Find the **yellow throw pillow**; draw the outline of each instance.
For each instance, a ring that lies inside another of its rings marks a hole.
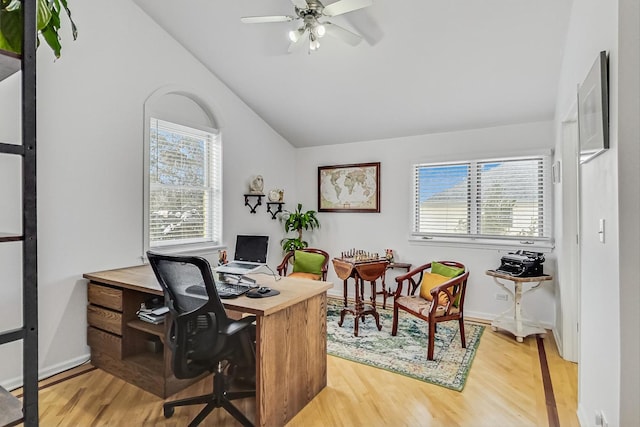
[[[437,274],[428,272],[424,272],[422,280],[420,286],[420,296],[425,299],[431,301],[432,299],[431,290],[435,287],[440,285],[446,282],[452,278]],[[440,293],[439,298],[438,305],[445,306],[449,301],[448,295],[445,293]]]

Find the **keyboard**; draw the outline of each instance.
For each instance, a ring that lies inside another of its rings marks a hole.
[[[219,297],[224,299],[225,298],[235,298],[248,292],[252,287],[247,285],[237,284],[232,284],[220,283],[216,285]],[[186,292],[190,294],[205,296],[207,295],[205,286],[193,285],[186,288]]]

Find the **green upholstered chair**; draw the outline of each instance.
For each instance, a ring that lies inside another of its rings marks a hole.
[[[304,278],[316,280],[326,280],[329,258],[329,254],[323,250],[315,248],[304,248],[286,253],[282,261],[277,268],[278,274],[281,276]],[[290,267],[292,272],[287,274]]]

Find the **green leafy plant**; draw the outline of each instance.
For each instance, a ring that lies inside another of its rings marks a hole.
[[[60,14],[64,10],[69,19],[74,41],[77,37],[77,28],[71,17],[71,13],[67,5],[67,0],[37,0],[37,17],[38,45],[40,44],[40,35],[50,47],[56,58],[60,57],[62,47],[60,41],[59,32],[61,25]],[[0,0],[0,49],[21,54],[23,25],[22,16],[22,0]]]
[[[284,251],[287,252],[298,249],[306,248],[309,242],[303,241],[302,230],[311,230],[321,227],[316,216],[316,211],[310,210],[302,213],[302,204],[299,203],[296,210],[294,212],[286,211],[283,217],[285,220],[284,227],[286,233],[293,231],[297,231],[297,237],[293,238],[286,238],[282,239],[281,244]]]

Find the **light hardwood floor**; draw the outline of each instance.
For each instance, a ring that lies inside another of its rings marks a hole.
[[[483,335],[464,390],[457,392],[378,369],[328,356],[328,386],[289,423],[288,427],[334,426],[548,426],[547,406],[538,354],[536,339],[530,336],[523,344],[517,344],[511,335],[493,331],[487,326]],[[186,426],[199,410],[199,407],[177,408],[172,418],[166,420],[162,414],[162,399],[133,386],[98,369],[94,369],[50,386],[44,380],[40,394],[40,425],[44,427],[57,426]],[[577,400],[577,365],[566,361],[559,356],[553,337],[549,332],[544,341],[560,425],[568,427],[579,426],[576,414]],[[204,421],[203,426],[235,426],[239,424],[225,414],[223,410],[217,409]],[[173,396],[170,400],[210,392],[211,382],[206,379]],[[239,404],[241,411],[251,411],[251,403]],[[52,383],[60,379],[55,377],[47,382]],[[77,374],[87,366],[75,369]]]

